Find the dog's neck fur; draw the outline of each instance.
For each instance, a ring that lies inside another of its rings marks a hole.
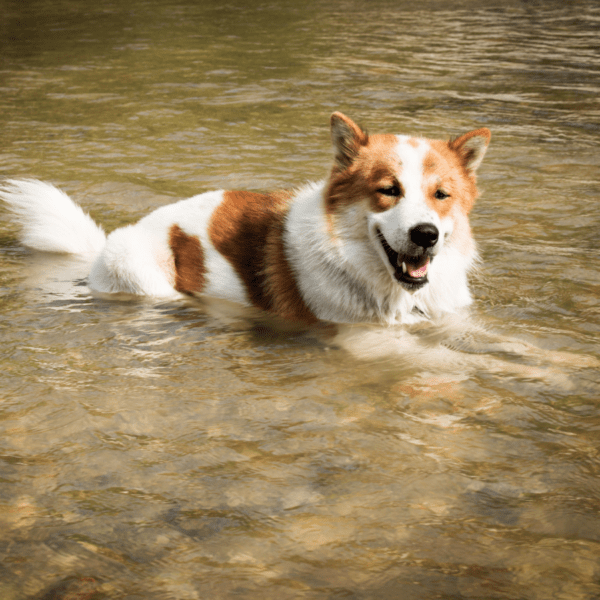
[[[305,301],[319,319],[337,322],[355,322],[376,321],[389,323],[412,323],[428,318],[434,318],[445,312],[453,312],[471,303],[471,298],[467,283],[467,274],[476,257],[475,247],[466,255],[450,243],[432,264],[430,282],[422,289],[412,293],[405,290],[391,278],[369,239],[338,235],[333,231],[326,207],[327,182],[323,181],[303,188],[295,194],[285,222],[284,241],[288,260],[297,277],[298,286]],[[360,254],[361,260],[352,261],[354,254]],[[360,218],[359,214],[347,219]]]

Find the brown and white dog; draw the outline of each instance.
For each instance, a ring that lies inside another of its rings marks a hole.
[[[240,191],[211,191],[158,209],[134,224],[116,230],[107,236],[74,202],[53,186],[33,180],[10,180],[1,188],[0,195],[23,226],[22,243],[37,250],[85,255],[94,259],[88,282],[92,291],[166,297],[206,295],[257,307],[289,320],[311,323],[318,321],[408,323],[454,311],[472,302],[466,277],[477,255],[467,219],[477,195],[475,175],[491,137],[488,128],[477,129],[450,141],[443,141],[392,135],[369,135],[342,113],[336,112],[330,117],[335,160],[328,179],[291,192],[259,193]]]

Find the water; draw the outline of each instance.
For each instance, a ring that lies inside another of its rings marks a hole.
[[[494,135],[478,179],[483,192],[471,218],[483,261],[472,287],[476,298],[468,323],[452,321],[405,330],[368,327],[290,331],[256,313],[213,302],[110,301],[92,297],[85,285],[86,265],[69,258],[38,255],[19,247],[14,226],[0,216],[0,459],[0,599],[36,598],[195,599],[541,599],[590,600],[600,597],[599,275],[600,9],[595,2],[467,2],[343,1],[203,3],[161,0],[85,3],[73,0],[1,1],[0,6],[0,177],[36,177],[64,188],[110,231],[176,199],[219,187],[265,190],[295,186],[324,176],[330,160],[328,117],[340,109],[373,131],[448,136],[486,125]]]

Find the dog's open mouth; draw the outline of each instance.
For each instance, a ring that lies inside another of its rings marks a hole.
[[[387,242],[381,231],[377,227],[376,234],[394,271],[394,278],[407,289],[413,291],[420,288],[428,282],[427,274],[430,262],[430,257],[424,253],[416,256],[402,255],[392,249]]]

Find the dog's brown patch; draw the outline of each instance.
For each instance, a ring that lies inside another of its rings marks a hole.
[[[391,208],[398,202],[401,196],[392,196],[381,194],[378,190],[388,187],[397,186],[401,189],[398,179],[401,166],[396,150],[398,142],[397,136],[390,134],[368,136],[367,143],[359,148],[353,161],[345,168],[341,168],[338,164],[334,164],[326,194],[326,208],[328,215],[333,215],[341,208],[366,199],[370,202],[371,209],[376,212],[382,212]]]
[[[249,299],[257,307],[287,319],[313,324],[317,319],[305,303],[298,289],[293,271],[286,257],[283,237],[284,223],[289,204],[290,193],[286,192],[263,194],[241,191],[226,191],[221,203],[214,212],[209,223],[208,234],[214,246],[231,264],[245,285]]]
[[[474,174],[468,172],[461,157],[451,146],[449,142],[438,140],[428,140],[430,148],[424,159],[423,188],[424,196],[429,206],[438,212],[442,218],[451,211],[452,207],[458,204],[462,212],[466,215],[470,212],[478,195]],[[435,197],[436,190],[441,190],[450,196],[446,199],[440,200]]]
[[[174,287],[178,292],[190,295],[201,292],[204,288],[206,271],[203,251],[198,237],[188,235],[176,224],[170,228],[169,235],[169,244],[173,254],[175,273]]]
[[[469,213],[478,195],[475,173],[484,155],[491,136],[490,131],[486,128],[482,128],[467,133],[448,142],[436,140],[428,140],[430,150],[424,159],[424,171],[423,190],[429,205],[437,211],[442,217],[449,213],[453,205],[458,205],[465,215]],[[451,197],[441,201],[435,198],[435,193],[439,188]]]

